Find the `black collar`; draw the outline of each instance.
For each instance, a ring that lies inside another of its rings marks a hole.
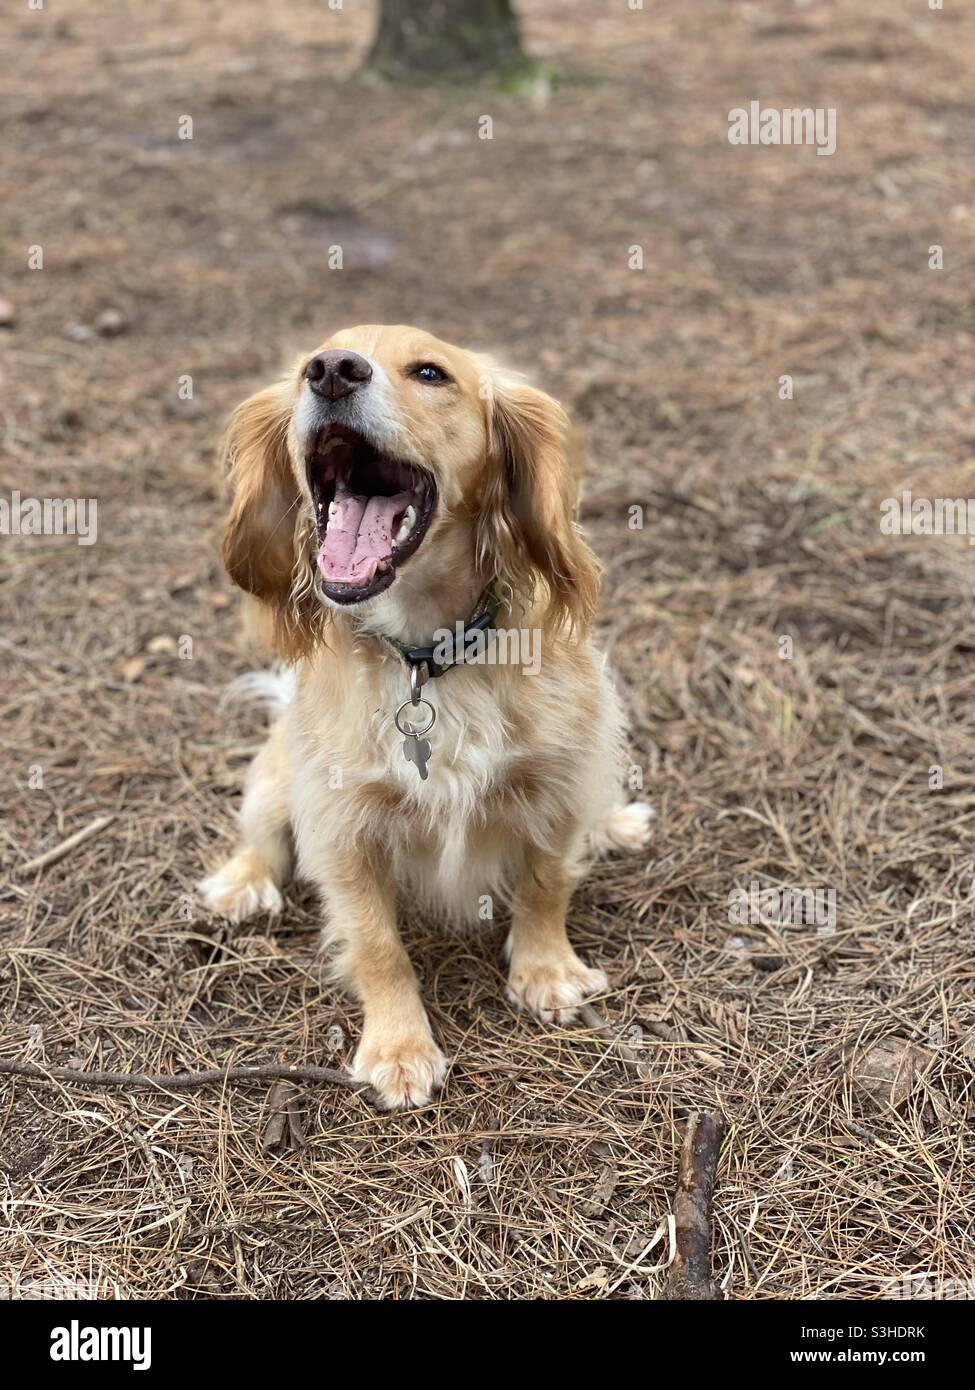
[[[457,664],[464,664],[470,646],[479,636],[492,630],[501,602],[489,587],[481,594],[471,616],[465,624],[458,643],[456,632],[448,641],[434,645],[408,647],[395,639],[380,633],[369,634],[379,637],[405,661],[410,669],[426,667],[425,671],[420,671],[421,678],[439,678]],[[449,659],[440,663],[434,660],[434,652],[445,648],[449,651]]]

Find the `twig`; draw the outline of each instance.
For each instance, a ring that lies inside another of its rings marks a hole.
[[[279,1079],[336,1085],[352,1091],[368,1090],[366,1083],[357,1082],[345,1073],[333,1068],[303,1065],[295,1067],[280,1063],[207,1069],[198,1071],[167,1074],[132,1073],[112,1071],[91,1071],[55,1066],[42,1067],[29,1063],[0,1058],[0,1072],[41,1081],[59,1081],[82,1086],[117,1086],[133,1089],[186,1089],[209,1084],[247,1084]]]
[[[736,1232],[741,1247],[742,1253],[749,1270],[756,1282],[761,1278],[760,1273],[756,1264],[751,1254],[747,1240],[744,1234],[736,1228]]]
[[[97,818],[88,825],[67,838],[57,845],[33,859],[17,867],[15,871],[19,875],[23,876],[41,869],[58,860],[78,846],[99,833],[115,820],[115,814]]]
[[[711,1275],[710,1245],[711,1210],[717,1162],[726,1127],[724,1117],[712,1112],[696,1112],[689,1117],[682,1151],[675,1207],[676,1241],[677,1253],[669,1274],[665,1296],[669,1301],[719,1300],[722,1295]]]

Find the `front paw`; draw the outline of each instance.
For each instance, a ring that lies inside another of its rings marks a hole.
[[[608,988],[607,976],[600,970],[587,967],[572,951],[567,956],[530,963],[512,961],[506,993],[508,998],[521,1009],[531,1013],[545,1023],[567,1024],[574,1019],[579,1006],[590,996],[603,992]]]
[[[215,913],[237,923],[260,911],[277,914],[283,910],[283,899],[270,867],[249,850],[240,850],[215,873],[198,884],[198,890],[206,906]]]
[[[355,1080],[368,1084],[378,1097],[381,1108],[391,1110],[422,1106],[429,1103],[442,1084],[447,1068],[446,1060],[428,1033],[391,1036],[364,1035],[352,1063],[351,1074]]]

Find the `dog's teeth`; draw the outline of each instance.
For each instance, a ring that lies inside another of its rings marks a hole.
[[[338,511],[337,503],[334,500],[329,503],[328,512],[328,517],[331,522],[334,519]]]
[[[416,522],[417,516],[415,507],[411,504],[405,511],[401,524],[394,539],[395,544],[401,544],[407,538]]]

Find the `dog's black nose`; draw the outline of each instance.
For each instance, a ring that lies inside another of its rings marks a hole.
[[[346,350],[332,350],[314,355],[306,365],[305,375],[313,392],[326,399],[333,400],[350,394],[366,385],[372,377],[372,368],[368,360],[360,354]]]

